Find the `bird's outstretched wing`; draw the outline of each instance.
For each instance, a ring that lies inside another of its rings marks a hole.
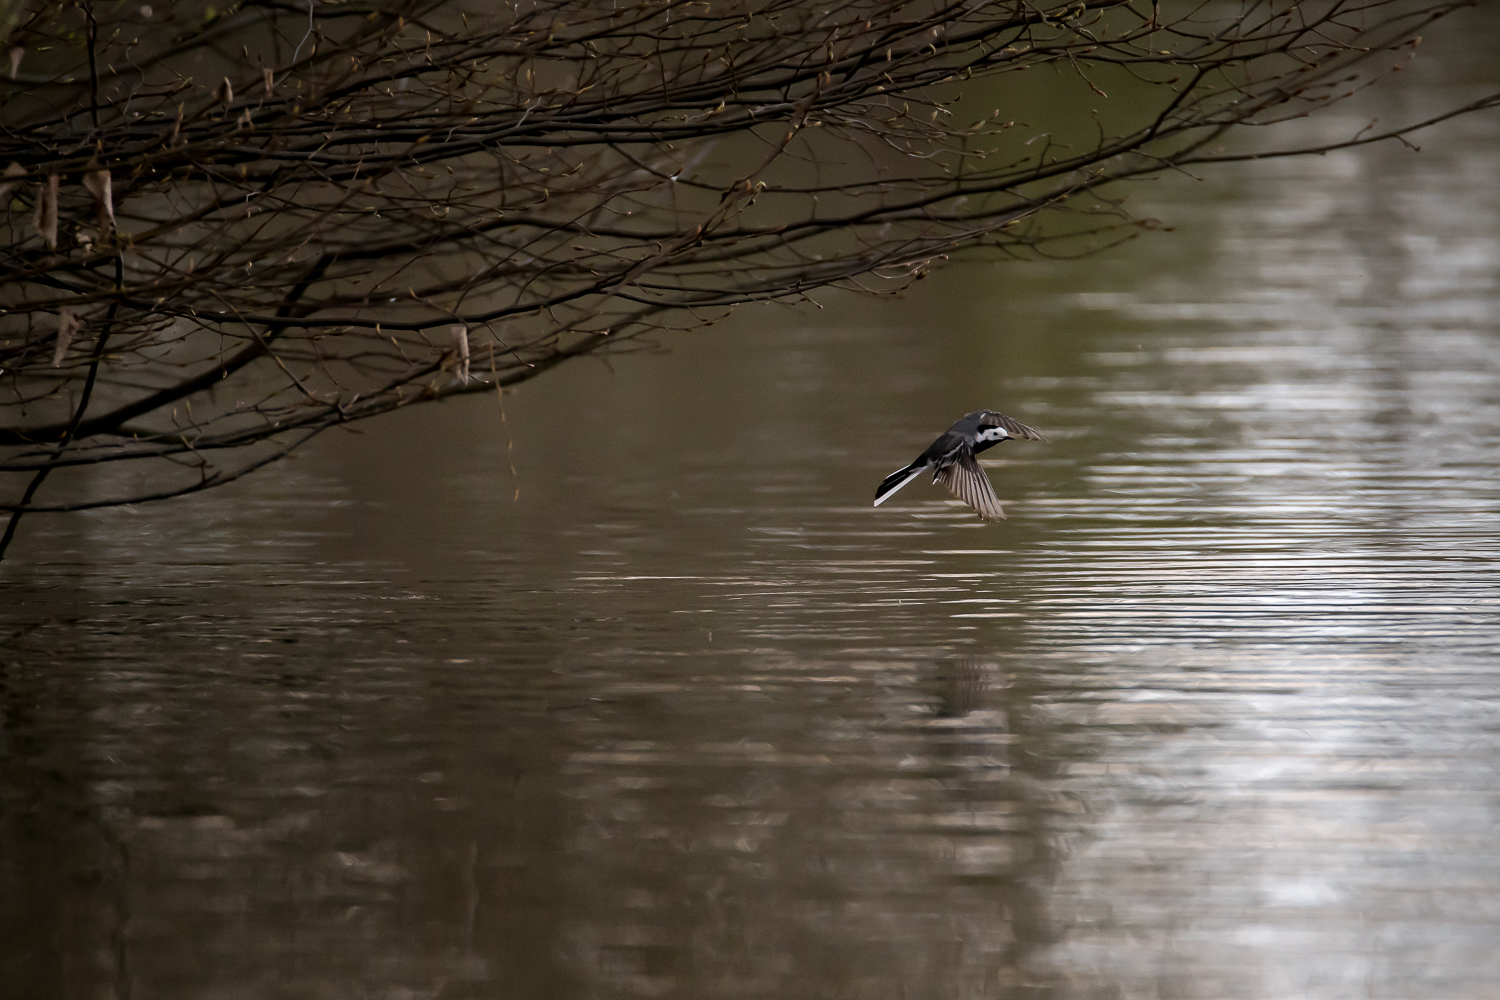
[[[985,520],[999,520],[1005,518],[1000,502],[989,479],[970,451],[965,450],[952,462],[939,470],[935,479],[955,496],[969,505]]]

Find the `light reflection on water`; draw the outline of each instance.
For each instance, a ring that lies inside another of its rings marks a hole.
[[[1493,120],[1468,123],[1418,161],[1397,150],[1265,166],[1209,190],[1179,183],[1184,231],[1094,264],[1084,290],[1075,264],[964,272],[893,321],[888,305],[855,327],[752,329],[603,372],[577,370],[527,388],[509,404],[523,499],[514,503],[492,400],[391,424],[193,504],[94,515],[32,531],[1,579],[9,639],[1,659],[0,973],[39,996],[262,996],[1491,997],[1500,994],[1500,725],[1500,333],[1500,161]],[[1054,445],[1007,445],[990,465],[1011,520],[989,528],[918,483],[876,512],[866,505],[874,484],[965,409],[995,404],[1048,431]],[[1000,301],[1009,338],[991,338]]]

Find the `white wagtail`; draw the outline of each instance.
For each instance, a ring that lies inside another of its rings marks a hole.
[[[1047,438],[1038,431],[1010,417],[991,410],[980,410],[968,414],[955,423],[912,463],[886,477],[877,490],[873,505],[878,506],[917,476],[930,469],[934,471],[934,482],[939,483],[972,508],[985,520],[1005,519],[1000,502],[988,478],[976,460],[975,455],[1005,440],[1013,438],[1046,442]]]

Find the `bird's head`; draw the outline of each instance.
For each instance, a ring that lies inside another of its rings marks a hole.
[[[976,433],[976,443],[983,444],[990,444],[997,443],[1011,436],[1005,428],[997,424],[985,424],[981,423]]]

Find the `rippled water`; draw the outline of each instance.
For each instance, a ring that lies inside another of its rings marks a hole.
[[[1418,154],[1385,148],[1167,182],[1139,196],[1178,230],[1086,262],[960,268],[901,304],[842,303],[824,314],[752,313],[667,355],[557,372],[506,400],[476,400],[371,426],[215,495],[166,506],[28,523],[0,576],[0,977],[32,997],[618,997],[1491,998],[1500,989],[1500,241],[1500,123],[1494,117],[1455,124]],[[1011,519],[988,527],[921,482],[872,511],[873,487],[966,409],[995,405],[1047,431],[1054,444],[1008,444],[986,455]],[[1403,100],[1443,102],[1467,86],[1458,71]]]

